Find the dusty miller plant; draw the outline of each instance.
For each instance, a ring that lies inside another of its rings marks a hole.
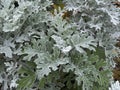
[[[120,16],[120,9],[115,7],[111,4],[111,0],[51,0],[0,0],[0,81],[2,90],[63,90],[108,90],[109,82],[111,78],[110,68],[113,66],[112,58],[119,54],[119,49],[114,46],[116,40],[115,33],[120,31],[119,20]],[[55,9],[53,15],[48,9],[55,3],[61,1],[65,4],[64,9],[59,8],[59,13]],[[67,20],[62,18],[62,16],[67,10],[72,12],[70,16]]]

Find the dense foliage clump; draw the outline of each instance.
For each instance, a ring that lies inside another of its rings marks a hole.
[[[50,0],[1,0],[0,3],[0,76],[1,90],[62,90],[108,90],[109,85],[112,78],[111,70],[114,65],[113,58],[119,55],[120,48],[115,46],[117,38],[120,36],[115,34],[120,32],[120,9],[111,4],[111,0]]]

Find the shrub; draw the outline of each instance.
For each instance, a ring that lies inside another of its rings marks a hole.
[[[0,65],[0,75],[1,89],[4,90],[10,89],[25,90],[33,90],[31,89],[40,90],[107,90],[109,85],[109,80],[111,79],[112,75],[110,71],[112,67],[113,63],[112,59],[119,54],[119,48],[115,47],[116,40],[115,33],[120,31],[119,21],[120,9],[111,4],[111,0],[50,0],[15,0],[17,1],[11,0],[1,0],[0,3],[0,60],[1,64]],[[50,8],[54,5],[57,5],[57,3],[62,3],[61,6]]]

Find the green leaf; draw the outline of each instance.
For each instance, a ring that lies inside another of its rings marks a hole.
[[[23,67],[19,70],[19,75],[20,73],[22,77],[18,80],[18,85],[17,89],[20,90],[25,90],[31,88],[34,83],[36,79],[36,74],[27,68]],[[24,75],[25,75],[25,76],[24,77]]]

